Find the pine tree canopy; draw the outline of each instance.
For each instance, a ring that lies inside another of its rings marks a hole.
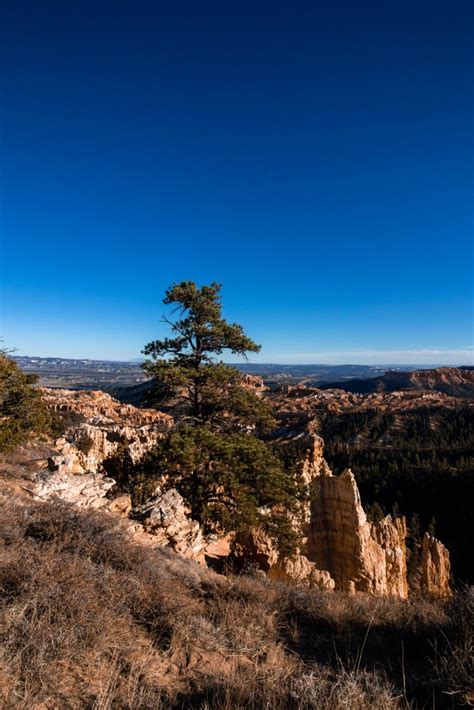
[[[220,361],[219,357],[225,352],[246,357],[248,353],[260,351],[260,347],[244,333],[242,326],[228,323],[222,316],[220,285],[215,283],[199,288],[191,281],[183,281],[167,290],[163,304],[174,306],[175,319],[164,317],[172,336],[147,344],[143,352],[149,358],[144,366],[165,394],[165,400],[170,403],[177,424],[174,430],[164,437],[134,473],[137,483],[137,496],[143,495],[153,480],[163,488],[176,487],[190,507],[193,518],[199,521],[207,532],[222,532],[248,529],[255,525],[263,526],[282,549],[290,550],[295,540],[289,516],[296,513],[304,492],[270,446],[258,437],[274,425],[271,409],[251,388],[244,386],[242,375],[237,369]]]
[[[10,358],[5,350],[0,349],[0,451],[6,450],[21,442],[29,432],[40,432],[47,429],[50,419],[46,407],[41,399],[40,392],[33,386],[37,379],[35,375],[23,373],[14,360]]]
[[[184,281],[168,289],[163,302],[167,305],[175,305],[174,313],[178,315],[178,319],[163,318],[163,322],[169,326],[173,337],[152,341],[142,351],[150,358],[144,366],[147,371],[166,392],[165,399],[174,401],[177,418],[186,418],[197,424],[212,424],[220,428],[245,427],[270,427],[273,422],[269,408],[251,391],[242,387],[242,375],[237,369],[216,360],[225,351],[246,357],[249,352],[258,352],[261,348],[244,333],[242,326],[228,323],[222,316],[220,285],[216,283],[198,288],[194,282]]]

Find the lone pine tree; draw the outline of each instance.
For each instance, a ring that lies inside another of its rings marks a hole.
[[[244,333],[241,325],[228,323],[222,316],[221,309],[220,285],[215,283],[198,288],[194,282],[186,281],[175,285],[167,291],[163,302],[167,305],[175,304],[174,312],[180,315],[178,319],[172,320],[165,316],[162,320],[170,327],[173,337],[150,342],[142,352],[151,358],[143,366],[163,389],[165,399],[172,400],[179,419],[195,425],[205,425],[229,429],[241,426],[267,427],[273,424],[270,410],[254,393],[242,387],[241,374],[237,369],[215,359],[225,351],[245,357],[251,352],[258,352],[261,347]]]
[[[165,317],[164,322],[171,328],[171,337],[150,342],[143,351],[149,358],[143,367],[165,390],[165,399],[172,402],[177,421],[177,427],[161,441],[140,467],[140,476],[164,476],[165,486],[177,488],[189,505],[193,516],[209,531],[239,530],[254,525],[263,525],[282,547],[291,547],[291,527],[286,513],[296,511],[302,492],[291,473],[287,471],[269,445],[257,436],[274,424],[269,406],[252,391],[243,387],[241,372],[217,359],[225,352],[243,356],[260,350],[260,346],[247,336],[240,325],[228,323],[222,316],[220,285],[215,283],[199,288],[194,282],[184,281],[166,290],[164,305],[175,305],[176,320]]]

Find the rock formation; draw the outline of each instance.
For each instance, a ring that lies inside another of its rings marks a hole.
[[[243,374],[241,379],[242,385],[244,389],[248,389],[258,395],[262,394],[270,389],[265,385],[263,380],[261,376],[249,374]]]
[[[446,597],[451,594],[450,585],[450,562],[449,553],[445,546],[438,540],[428,533],[425,533],[422,544],[421,559],[421,589],[425,594],[437,596]]]
[[[249,562],[265,572],[268,572],[272,566],[277,564],[279,557],[278,552],[268,535],[260,528],[253,528],[247,531],[237,533],[231,543],[231,553],[234,558],[243,562]]]
[[[108,501],[107,506],[107,510],[113,513],[121,516],[127,518],[131,512],[132,508],[131,496],[128,494],[122,494]]]
[[[352,379],[341,382],[337,382],[325,385],[329,388],[334,388],[356,393],[365,394],[372,392],[392,392],[409,389],[423,391],[431,390],[456,397],[474,398],[474,370],[467,368],[442,367],[432,369],[403,372],[399,371],[388,371],[383,375],[375,378],[361,379]]]
[[[271,579],[292,582],[321,589],[406,598],[409,592],[407,580],[405,519],[387,516],[375,524],[367,520],[353,473],[348,469],[338,476],[333,475],[324,457],[324,442],[315,432],[317,427],[311,422],[299,426],[299,413],[289,408],[287,421],[292,424],[280,428],[278,442],[287,462],[293,462],[295,475],[302,479],[310,491],[310,503],[303,507],[299,519],[292,520],[299,537],[299,548],[292,557],[282,557],[263,529],[255,529],[229,536],[224,547],[230,547],[233,559],[252,562]],[[107,495],[115,482],[100,473],[102,462],[125,446],[133,461],[138,461],[174,423],[171,417],[155,410],[140,410],[130,405],[124,405],[102,392],[71,392],[67,390],[43,390],[44,398],[53,409],[82,416],[83,420],[73,422],[56,442],[48,460],[48,470],[39,472],[35,486],[35,496],[43,501],[55,496],[83,507],[103,508],[125,518],[131,535],[144,544],[168,546],[184,557],[202,561],[207,553],[216,555],[219,542],[205,539],[198,523],[191,519],[182,497],[176,490],[158,491],[144,505],[132,510],[129,495],[110,500]],[[424,593],[443,597],[449,594],[450,557],[445,547],[433,537],[426,535],[423,541],[420,560],[421,574],[420,588]],[[253,388],[258,385],[252,380],[246,383]]]
[[[110,395],[101,391],[76,391],[64,389],[58,389],[42,388],[42,397],[51,409],[56,411],[75,412],[81,414],[88,420],[103,419],[118,424],[139,427],[148,424],[160,424],[164,429],[172,427],[173,420],[171,416],[154,409],[141,409],[129,404],[124,404],[115,399]]]
[[[269,579],[276,581],[289,582],[303,586],[315,588],[327,591],[333,591],[335,588],[335,583],[329,572],[325,570],[318,569],[315,563],[310,561],[307,557],[301,554],[297,554],[292,557],[287,557],[280,560],[270,568],[267,575]]]
[[[205,545],[205,541],[202,532],[198,523],[189,517],[189,511],[186,507],[183,498],[174,488],[163,493],[159,493],[151,498],[143,505],[133,510],[131,515],[132,519],[140,522],[146,532],[154,535],[156,544],[171,547],[174,551],[187,558],[198,559],[202,557]]]
[[[388,515],[376,524],[369,522],[362,506],[358,489],[354,476],[348,468],[340,476],[334,476],[322,457],[322,440],[318,436],[297,469],[311,485],[311,504],[305,554],[317,569],[329,572],[335,583],[335,589],[351,593],[362,592],[383,596],[396,596],[405,599],[408,595],[406,538],[407,532],[405,517],[393,518]],[[421,590],[429,595],[444,597],[449,595],[450,564],[448,551],[441,542],[427,534],[423,541],[421,557]]]
[[[139,409],[131,405],[121,403],[105,393],[90,391],[51,390],[43,388],[43,397],[49,407],[55,411],[72,413],[84,419],[67,427],[64,435],[55,442],[57,453],[51,459],[52,469],[63,473],[97,473],[104,460],[116,454],[121,446],[125,446],[133,462],[140,460],[153,446],[162,435],[173,426],[173,420],[171,416],[155,410]]]
[[[73,473],[62,471],[55,471],[44,475],[37,481],[34,492],[36,498],[45,501],[51,498],[59,498],[64,501],[86,508],[99,508],[106,507],[109,502],[106,497],[107,493],[115,484],[114,480],[98,474],[90,473]]]
[[[376,524],[369,522],[363,509],[354,475],[348,469],[338,476],[333,475],[323,457],[323,441],[319,436],[307,434],[296,439],[307,447],[304,455],[295,466],[295,475],[301,476],[310,489],[311,502],[298,529],[300,536],[300,548],[293,557],[279,557],[278,552],[262,530],[254,530],[236,535],[232,545],[232,553],[237,559],[250,561],[264,571],[270,579],[293,582],[328,590],[333,589],[349,593],[363,592],[378,596],[408,597],[406,536],[407,532],[405,518],[393,518],[389,515]],[[446,596],[449,592],[449,554],[441,543],[427,535],[423,543],[421,560],[422,576],[421,587],[424,592],[434,596]]]
[[[311,519],[307,545],[307,556],[318,568],[329,571],[335,581],[336,589],[348,592],[362,591],[377,595],[394,595],[405,599],[408,594],[405,539],[407,532],[404,518],[392,520],[389,515],[376,525],[369,523],[362,507],[355,479],[351,471],[347,469],[342,475],[334,476],[326,470],[314,480],[311,510]]]

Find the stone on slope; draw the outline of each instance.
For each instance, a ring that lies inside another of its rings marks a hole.
[[[53,498],[57,498],[84,508],[101,508],[106,506],[109,502],[106,497],[107,493],[116,483],[113,479],[92,473],[86,474],[72,474],[58,470],[40,478],[36,483],[34,494],[37,499],[45,501]]]
[[[203,557],[205,542],[199,523],[189,518],[189,512],[181,495],[174,488],[154,496],[132,511],[131,517],[142,525],[146,533],[155,535],[157,544],[171,547],[174,551],[187,558],[198,559]]]
[[[321,570],[316,567],[315,563],[310,561],[307,557],[301,554],[297,554],[291,557],[286,557],[280,560],[270,568],[267,574],[268,578],[275,581],[292,582],[302,586],[315,588],[327,591],[333,591],[335,587],[335,583],[330,574],[325,570]]]
[[[291,556],[280,556],[274,544],[262,528],[253,528],[249,531],[237,533],[231,543],[232,556],[238,560],[256,565],[258,569],[266,573],[268,578],[275,581],[291,582],[305,586],[328,590],[334,590],[335,584],[328,571],[318,569],[315,564],[306,557],[298,552]]]

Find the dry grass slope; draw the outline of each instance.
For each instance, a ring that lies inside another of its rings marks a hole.
[[[95,710],[181,708],[351,709],[421,707],[452,708],[468,703],[473,673],[473,597],[465,592],[446,605],[424,600],[409,602],[318,593],[270,583],[264,579],[246,576],[225,579],[163,550],[142,549],[127,542],[117,522],[103,513],[83,512],[58,504],[5,507],[2,514],[0,576],[2,605],[1,610],[0,704],[4,708],[38,710],[90,708]]]

